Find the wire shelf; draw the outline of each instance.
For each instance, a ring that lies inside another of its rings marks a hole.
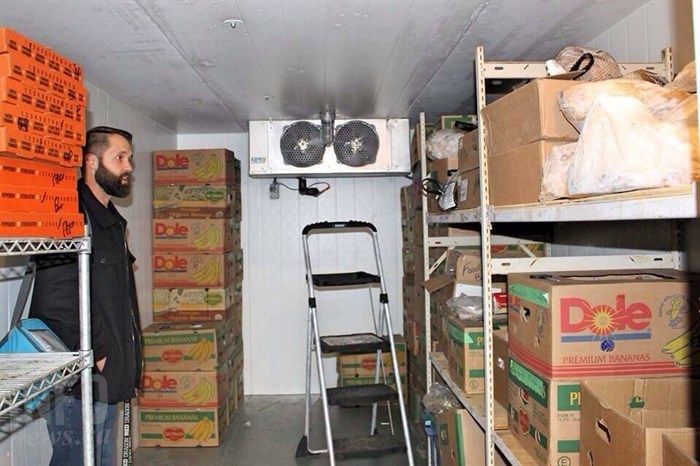
[[[77,353],[8,354],[0,354],[0,416],[22,405],[27,401],[66,380],[76,375],[89,366],[91,351],[84,355]]]
[[[78,237],[80,238],[60,239],[62,240],[43,238],[19,238],[15,239],[9,238],[0,238],[0,256],[6,256],[36,254],[45,254],[63,252],[82,252],[90,250],[90,237]]]

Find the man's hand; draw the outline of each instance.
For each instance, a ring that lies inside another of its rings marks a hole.
[[[105,357],[95,363],[96,367],[101,373],[105,365],[106,361],[107,358]]]

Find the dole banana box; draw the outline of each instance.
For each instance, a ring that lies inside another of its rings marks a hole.
[[[162,252],[153,254],[153,287],[160,287],[183,288],[190,287],[209,287],[220,288],[241,281],[242,277],[238,274],[241,269],[236,264],[236,254],[233,250],[224,254],[208,253],[190,253],[180,252],[174,253]]]
[[[141,388],[139,394],[139,405],[146,407],[163,407],[178,408],[201,407],[216,407],[225,403],[227,391],[230,381],[227,377],[231,374],[226,370],[218,370],[216,371],[145,371],[142,378]]]
[[[224,219],[154,219],[152,223],[153,243],[153,251],[158,252],[162,251],[173,252],[223,252],[240,248],[240,222],[232,218]]]
[[[450,375],[457,385],[467,394],[484,393],[484,343],[483,324],[479,321],[463,320],[449,314],[445,319],[447,326],[447,355]],[[494,328],[494,333],[502,334],[507,333],[507,328]]]
[[[157,151],[153,153],[153,162],[154,184],[219,184],[228,184],[240,189],[240,162],[236,160],[233,152],[225,149],[197,149],[191,150]]]
[[[672,375],[686,375],[695,371],[700,363],[700,323],[698,319],[698,277],[671,270],[648,270],[642,271],[599,272],[544,274],[509,274],[509,343],[511,354],[528,367],[547,377],[555,379],[629,375],[653,377]]]
[[[215,408],[198,408],[184,409],[139,407],[139,433],[140,447],[215,447],[220,444],[221,434],[228,423],[225,405]]]
[[[234,324],[228,320],[218,322],[206,322],[195,324],[153,324],[143,330],[144,355],[145,371],[213,371],[220,365],[225,363],[233,347],[234,331]]]
[[[373,377],[375,373],[376,363],[376,353],[365,353],[361,354],[347,354],[339,355],[337,361],[337,373],[342,376],[349,375],[356,375],[360,377],[370,376]],[[407,360],[406,351],[406,343],[402,336],[394,335],[395,342],[396,354],[401,375],[406,373]],[[382,353],[382,364],[387,372],[393,372],[393,367],[391,357],[391,353],[387,351]]]
[[[234,283],[224,288],[220,287],[204,288],[153,288],[153,308],[154,322],[160,323],[167,322],[190,322],[216,320],[226,320],[234,309],[241,309],[241,283]]]
[[[578,380],[554,381],[535,372],[516,359],[509,358],[508,408],[510,430],[524,449],[529,452],[537,464],[544,466],[557,466],[561,465],[576,466],[585,463],[579,461],[581,405],[580,384]]]
[[[239,208],[237,204],[240,198],[240,194],[232,185],[218,184],[180,185],[153,185],[153,202],[154,218],[158,219],[167,218],[194,218],[198,219],[211,218],[235,218]]]

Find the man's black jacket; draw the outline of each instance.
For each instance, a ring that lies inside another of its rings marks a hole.
[[[126,241],[126,221],[118,212],[111,201],[105,209],[81,178],[78,182],[78,191],[81,211],[89,217],[92,233],[92,252],[90,258],[91,335],[95,361],[107,357],[103,372],[94,374],[95,400],[111,403],[132,399],[140,382],[142,360],[139,315],[132,264],[135,260],[129,251]],[[29,316],[39,318],[56,333],[71,350],[78,351],[80,343],[77,254],[58,254],[47,256],[37,255],[37,271]],[[73,388],[77,395],[80,384]]]

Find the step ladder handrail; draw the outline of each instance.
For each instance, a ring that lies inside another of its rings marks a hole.
[[[351,220],[347,221],[326,221],[309,224],[304,227],[301,233],[306,236],[314,230],[343,229],[349,229],[366,228],[376,233],[377,231],[376,227],[371,223],[363,221]]]

